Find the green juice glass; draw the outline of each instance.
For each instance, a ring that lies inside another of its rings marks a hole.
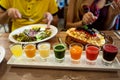
[[[61,62],[60,63],[64,61],[66,49],[66,46],[63,44],[55,44],[53,47],[54,52],[55,56],[57,62]]]

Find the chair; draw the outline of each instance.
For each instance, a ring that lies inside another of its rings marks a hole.
[[[64,27],[66,30],[66,26],[67,14],[68,6],[65,6],[64,9]]]
[[[4,32],[7,32],[6,25],[7,24],[0,24],[0,28],[2,28],[0,29],[2,33],[2,29],[3,27]]]

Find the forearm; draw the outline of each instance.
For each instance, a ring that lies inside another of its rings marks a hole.
[[[114,26],[116,18],[114,15],[110,14],[109,13],[104,23],[105,28],[103,29],[107,30],[110,29]]]
[[[0,11],[0,24],[4,24],[8,22],[9,18],[8,13],[7,11],[3,12]]]
[[[108,14],[104,23],[105,29],[107,29],[107,30],[112,28],[114,26],[117,16],[115,13],[115,11],[110,5],[108,12]],[[114,10],[114,11],[113,12],[113,10]]]
[[[108,21],[107,19],[104,25],[105,26],[105,30],[108,30],[112,28],[113,26],[114,28],[115,22],[117,17],[109,17]]]

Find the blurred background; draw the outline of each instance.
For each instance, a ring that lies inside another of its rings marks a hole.
[[[66,20],[67,12],[67,8],[69,4],[69,0],[55,0],[58,6],[59,11],[58,12],[59,21],[58,26],[57,26],[59,31],[66,29],[65,28]],[[0,33],[9,32],[8,24],[0,24]],[[115,23],[113,30],[120,30],[120,15],[119,15],[116,21],[116,25]]]

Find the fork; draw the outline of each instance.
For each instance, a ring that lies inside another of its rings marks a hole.
[[[31,18],[25,17],[27,16],[22,16],[22,18],[33,22],[34,20]]]

